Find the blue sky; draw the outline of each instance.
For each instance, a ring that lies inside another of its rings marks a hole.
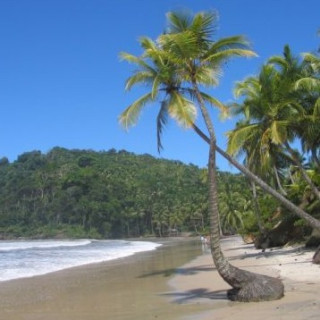
[[[278,0],[260,1],[252,0],[204,0],[200,1],[190,0],[35,0],[0,0],[0,157],[7,156],[11,162],[24,152],[35,150],[46,152],[55,146],[69,148],[101,150],[122,149],[139,154],[147,153],[158,157],[156,142],[155,118],[157,106],[150,106],[143,113],[137,126],[126,132],[119,125],[117,119],[119,114],[144,91],[140,89],[124,92],[125,79],[132,73],[132,66],[119,60],[119,51],[126,51],[137,55],[141,53],[137,40],[142,34],[155,39],[165,28],[165,13],[171,10],[189,9],[194,12],[216,9],[219,14],[219,27],[216,34],[217,38],[239,34],[245,34],[260,57],[249,59],[237,59],[227,64],[219,87],[209,92],[224,102],[231,102],[234,82],[256,73],[269,56],[282,53],[284,44],[289,44],[296,54],[317,49],[320,43],[317,31],[320,27],[320,0]],[[207,147],[193,132],[180,128],[171,121],[163,134],[164,150],[159,157],[178,160],[204,167],[207,163]],[[235,119],[220,122],[214,111],[212,115],[220,147],[226,147],[225,132],[234,127]],[[218,157],[218,167],[223,170],[231,170],[230,165]]]

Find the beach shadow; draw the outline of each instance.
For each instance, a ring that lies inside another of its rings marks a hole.
[[[283,262],[276,264],[280,267],[282,266],[297,265],[295,266],[301,265],[305,265],[307,267],[312,262],[306,261],[296,261],[292,262],[287,262],[283,263]],[[263,264],[251,264],[242,268],[246,269],[245,268],[247,267],[248,268],[256,267],[258,268],[265,267],[274,267],[275,265],[275,263],[271,263],[269,264],[265,263]]]
[[[243,246],[236,246],[238,247],[223,248],[224,253],[225,252],[232,251],[241,250],[241,252],[244,248],[245,247]],[[247,248],[249,250],[254,249],[254,245],[247,245],[245,248]]]
[[[202,266],[186,268],[174,268],[162,270],[153,271],[139,276],[139,278],[143,278],[161,275],[165,277],[169,277],[176,274],[189,276],[187,275],[194,275],[200,272],[203,272],[215,270],[215,268],[211,265],[205,265],[207,266]]]
[[[250,253],[244,252],[246,253],[236,256],[228,257],[228,260],[242,260],[248,258],[253,258],[258,259],[272,257],[289,255],[296,254],[296,256],[301,256],[311,251],[304,248],[302,250],[301,246],[296,248],[288,249],[284,250],[280,249],[268,249],[264,252],[260,251],[252,252],[254,253]]]
[[[181,304],[191,302],[194,300],[202,299],[219,300],[228,300],[227,295],[227,291],[224,290],[210,291],[204,288],[197,288],[199,289],[195,289],[183,292],[177,292],[165,293],[161,295],[166,296],[172,298],[174,303]]]

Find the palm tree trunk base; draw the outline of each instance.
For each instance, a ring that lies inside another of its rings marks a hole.
[[[231,301],[248,302],[255,302],[276,300],[281,299],[284,295],[284,285],[280,279],[274,278],[267,276],[239,270],[246,279],[241,282],[241,288],[234,288],[228,291],[227,296]]]
[[[316,264],[320,264],[320,246],[319,246],[316,251],[313,257],[313,263]]]

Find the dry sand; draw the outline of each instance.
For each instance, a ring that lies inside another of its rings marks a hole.
[[[179,273],[170,280],[169,284],[174,290],[166,294],[172,299],[172,303],[202,305],[207,311],[179,318],[186,320],[207,320],[234,319],[239,320],[246,319],[262,319],[266,320],[281,319],[295,320],[320,319],[320,266],[311,263],[314,251],[305,249],[301,246],[280,248],[266,251],[256,250],[253,245],[245,245],[240,237],[230,237],[222,240],[223,251],[233,265],[247,270],[281,278],[285,286],[285,297],[280,300],[268,302],[248,303],[231,302],[226,299],[226,291],[230,287],[222,281],[216,270],[212,266],[212,259],[208,248],[203,248],[203,254],[179,269]]]

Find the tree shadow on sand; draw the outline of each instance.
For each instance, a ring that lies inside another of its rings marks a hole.
[[[293,247],[295,248],[285,249],[285,250],[277,248],[271,248],[266,251],[263,252],[259,250],[255,250],[257,251],[251,253],[249,248],[248,252],[246,251],[242,254],[235,256],[230,257],[227,259],[232,260],[243,260],[247,258],[253,258],[257,259],[264,258],[281,256],[285,256],[292,255],[301,256],[311,251],[313,251],[302,247]],[[233,250],[237,250],[239,248],[230,248],[225,250],[225,252]]]
[[[254,252],[250,252],[251,248],[240,255],[228,257],[228,260],[232,261],[235,260],[244,260],[248,258],[257,260],[263,258],[291,255],[295,254],[296,256],[300,256],[305,254],[309,250],[299,247],[288,249],[285,250],[270,249],[264,252],[257,250]],[[185,276],[192,275],[196,274],[200,272],[206,272],[216,270],[213,264],[204,265],[186,268],[183,267],[179,268],[173,268],[161,270],[155,270],[144,274],[139,276],[139,278],[143,278],[161,275],[165,277],[169,277],[176,274]],[[225,251],[231,251],[239,249],[243,249],[243,247],[227,248]],[[264,266],[268,266],[267,259],[263,265]],[[252,267],[256,266],[255,264],[251,264],[247,267]],[[271,263],[270,266],[274,265],[274,263]],[[294,262],[297,263],[297,261]]]
[[[168,277],[176,274],[179,275],[187,275],[185,276],[191,275],[198,274],[196,273],[202,272],[211,271],[215,269],[212,265],[201,265],[203,266],[198,266],[187,268],[173,268],[162,270],[158,270],[147,273],[140,276],[138,277],[140,278],[153,277],[151,276],[163,275],[164,277]]]
[[[178,304],[182,304],[191,302],[195,300],[201,299],[220,300],[228,300],[227,295],[227,291],[225,290],[210,291],[204,288],[198,288],[192,290],[181,292],[176,292],[166,293],[162,294],[162,296],[166,296],[172,298],[173,302]]]

